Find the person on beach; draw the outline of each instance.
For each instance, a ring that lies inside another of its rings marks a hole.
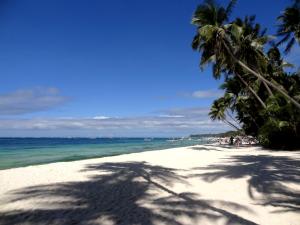
[[[229,144],[232,145],[233,145],[234,141],[233,135],[232,137],[231,135]]]
[[[236,146],[239,147],[241,142],[241,139],[238,137],[237,136],[235,143]]]

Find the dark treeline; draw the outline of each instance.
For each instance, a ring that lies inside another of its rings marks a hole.
[[[193,16],[192,23],[198,28],[192,43],[193,49],[199,51],[201,55],[200,62],[200,68],[210,63],[213,69],[212,74],[215,79],[225,79],[220,88],[224,90],[224,95],[213,102],[209,115],[214,120],[220,120],[237,130],[241,130],[244,134],[256,137],[263,146],[276,149],[300,149],[300,73],[297,65],[290,64],[284,59],[291,49],[299,46],[300,40],[300,0],[295,0],[281,12],[278,12],[278,18],[274,23],[278,28],[277,33],[272,36],[267,34],[267,29],[262,28],[253,15],[247,15],[243,18],[229,18],[237,0],[231,0],[226,7],[220,6],[212,0],[207,0],[198,6]]]
[[[236,130],[238,131],[230,131],[219,133],[202,134],[192,134],[188,137],[192,138],[196,138],[211,137],[227,137],[243,135],[243,132],[240,130]]]

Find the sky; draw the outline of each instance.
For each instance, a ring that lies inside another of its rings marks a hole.
[[[198,68],[200,54],[191,50],[191,41],[195,33],[195,28],[190,23],[194,10],[201,1],[191,0],[154,0],[150,1],[138,0],[88,0],[0,0],[0,136],[29,137],[71,137],[75,136],[90,137],[124,136],[128,137],[149,136],[183,136],[196,133],[213,133],[231,130],[227,126],[219,122],[212,122],[207,115],[212,101],[223,93],[218,88],[222,81],[212,79],[210,67],[202,71]],[[276,30],[276,16],[291,2],[288,0],[239,0],[231,17],[256,14],[257,21],[268,28],[268,34],[274,34]],[[299,61],[299,47],[288,55],[291,62]],[[223,5],[229,2],[224,0],[218,2]]]

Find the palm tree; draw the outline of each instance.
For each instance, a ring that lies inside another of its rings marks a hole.
[[[236,74],[236,75],[240,80],[246,87],[254,96],[259,102],[263,107],[264,108],[266,108],[266,106],[264,102],[259,96],[253,88],[242,78],[242,76],[237,73]]]
[[[258,79],[279,92],[300,109],[300,104],[294,99],[287,94],[286,90],[270,81],[265,78],[258,70],[260,69],[259,65],[254,65],[258,66],[257,70],[252,69],[236,55],[238,43],[234,42],[236,37],[243,34],[243,28],[234,23],[230,24],[225,24],[228,20],[229,15],[236,1],[231,0],[226,9],[215,4],[213,0],[206,0],[203,5],[198,6],[191,23],[197,26],[197,33],[193,40],[192,46],[194,50],[198,50],[202,52],[200,62],[200,66],[202,67],[206,64],[212,62],[213,64],[213,71],[214,77],[218,78],[222,72],[234,67],[239,66],[245,71],[253,75]],[[253,46],[253,50],[262,46],[266,40],[263,38],[258,38],[251,42],[250,46]],[[262,53],[259,51],[254,51],[258,57]],[[263,58],[262,56],[258,60],[259,63]]]
[[[293,68],[294,66],[294,65],[283,60],[280,51],[275,43],[271,42],[272,46],[268,51],[267,53],[268,59],[268,64],[267,71],[268,69],[268,74],[272,74],[272,78],[275,80],[279,80],[277,79],[283,77],[285,73],[284,68],[291,67],[289,68]]]
[[[228,121],[227,116],[231,118],[232,121],[236,122],[236,121],[233,116],[231,116],[228,110],[229,108],[230,110],[231,105],[234,100],[234,96],[232,94],[226,93],[224,93],[226,94],[222,97],[214,101],[211,107],[209,114],[210,118],[214,121],[215,120],[219,120],[232,127],[237,130],[242,130],[239,127],[229,120]]]
[[[287,42],[286,48],[285,49],[285,53],[286,53],[290,52],[291,48],[292,48],[296,41],[300,44],[300,2],[299,0],[295,0],[294,4],[291,7],[287,7],[279,17],[277,18],[280,23],[277,31],[277,35],[283,37],[277,44],[277,46],[282,44],[283,43]]]
[[[266,29],[262,30],[259,24],[255,23],[255,16],[247,16],[243,19],[237,18],[233,23],[233,25],[229,25],[232,32],[232,38],[236,44],[235,45],[235,54],[239,59],[244,61],[247,65],[251,65],[251,67],[255,67],[259,69],[261,73],[265,73],[266,69],[265,63],[266,59],[263,50],[263,46],[268,39],[265,35]],[[251,74],[245,73],[243,69],[234,65],[230,65],[234,67],[229,69],[236,75],[241,82],[258,101],[265,109],[266,107],[265,103],[252,87],[251,85],[255,85],[256,81],[252,79],[250,83],[246,79]],[[265,87],[271,97],[273,94],[268,85],[264,82],[262,82]],[[238,27],[234,26],[237,25]]]
[[[269,38],[265,36],[266,30],[261,31],[261,27],[259,23],[255,23],[255,16],[249,16],[251,17],[246,16],[243,20],[238,18],[234,21],[232,25],[229,26],[230,30],[231,38],[234,43],[235,47],[234,52],[235,50],[235,57],[242,61],[250,67],[255,69],[261,74],[265,74],[267,67],[266,67],[268,59],[266,57],[263,51],[263,47],[267,42]],[[262,82],[271,97],[273,93],[266,83],[267,82]],[[242,74],[241,72],[238,73]]]

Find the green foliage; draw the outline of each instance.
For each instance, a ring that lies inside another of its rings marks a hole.
[[[286,42],[287,42],[286,49],[285,47],[285,52],[288,53],[296,42],[300,43],[300,1],[296,0],[294,4],[291,6],[286,8],[281,15],[277,18],[279,22],[278,30],[277,31],[277,35],[282,37],[282,39],[276,44],[279,45]]]
[[[212,137],[224,137],[239,136],[244,135],[243,131],[238,130],[234,130],[232,131],[228,131],[223,133],[209,134],[193,134],[188,137],[195,138]]]
[[[259,142],[264,146],[269,148],[276,149],[295,149],[299,148],[300,144],[300,135],[296,133],[292,125],[287,121],[281,121],[274,119],[270,119],[259,129],[258,138]]]
[[[290,50],[294,43],[300,41],[300,12],[299,1],[285,9],[279,18],[280,23],[277,35],[284,38],[277,43],[273,42],[274,37],[266,35],[266,29],[262,29],[260,24],[255,22],[255,16],[247,16],[243,19],[237,18],[229,23],[229,15],[236,1],[230,1],[227,7],[218,6],[214,1],[205,1],[196,10],[192,22],[197,28],[197,33],[193,40],[192,47],[201,53],[200,65],[202,70],[206,64],[212,64],[214,78],[219,79],[224,76],[224,81],[221,87],[224,91],[224,96],[214,101],[209,114],[212,120],[220,120],[239,131],[241,126],[244,133],[257,137],[263,146],[275,149],[289,149],[300,148],[300,110],[299,106],[300,96],[300,73],[286,73],[284,68],[293,66],[283,59],[278,45],[288,41],[286,51]]]

